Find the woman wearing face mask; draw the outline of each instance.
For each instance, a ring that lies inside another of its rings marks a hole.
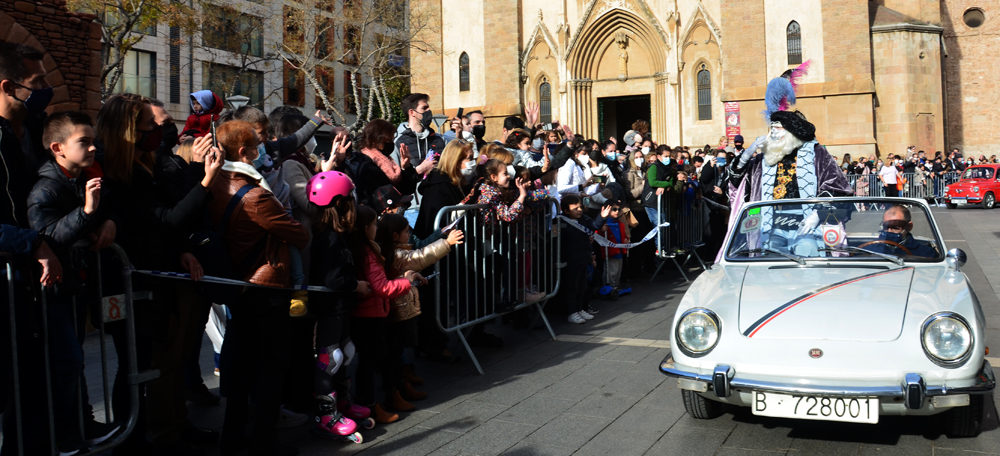
[[[422,197],[418,217],[412,231],[419,239],[426,239],[440,227],[435,226],[435,220],[439,211],[444,207],[463,204],[463,200],[469,195],[475,182],[477,162],[473,156],[472,143],[460,140],[453,140],[447,144],[435,169],[431,171],[420,186],[418,191]],[[453,354],[447,349],[448,337],[438,330],[433,312],[427,312],[418,317],[418,344],[417,351],[425,354],[432,359],[443,361],[453,361]],[[481,326],[477,326],[473,331],[477,343],[485,345],[503,344],[501,339],[483,332]],[[435,302],[434,287],[420,287],[420,302]],[[465,270],[465,263],[452,264],[449,269],[445,264],[450,261],[459,261],[450,257],[442,260],[442,270]]]
[[[395,147],[393,141],[394,134],[392,124],[382,119],[374,119],[367,124],[362,132],[360,148],[361,153],[371,159],[382,172],[382,176],[366,176],[379,182],[374,188],[392,184],[402,194],[409,194],[414,192],[417,184],[422,178],[414,166],[409,166],[411,158],[409,154],[402,154],[399,165],[391,157]]]
[[[622,185],[629,196],[629,201],[640,203],[635,206],[641,206],[641,195],[645,183],[647,166],[644,154],[639,150],[635,150],[629,155],[626,169],[623,173]],[[632,209],[638,209],[638,207]]]
[[[108,207],[116,224],[109,236],[128,253],[130,262],[138,269],[169,271],[184,270],[194,273],[201,267],[193,257],[177,256],[176,235],[203,215],[204,207],[209,199],[209,190],[220,171],[224,159],[215,151],[204,153],[210,145],[210,138],[200,138],[195,142],[196,156],[204,156],[203,176],[184,196],[179,199],[158,187],[155,178],[158,172],[155,151],[161,143],[163,130],[156,122],[150,104],[143,97],[128,94],[113,96],[105,102],[98,113],[96,135],[103,152],[104,185],[108,195],[100,202]],[[162,280],[136,274],[132,279],[133,290],[152,290],[153,301],[135,306],[136,344],[137,351],[136,366],[140,371],[148,368],[155,357],[161,370],[161,378],[144,386],[151,391],[147,401],[140,399],[140,416],[146,416],[146,403],[150,408],[148,429],[155,437],[153,445],[165,447],[180,443],[174,425],[176,403],[170,400],[174,394],[153,394],[153,392],[175,389],[179,380],[183,386],[183,376],[177,363],[160,363],[160,358],[179,361],[183,347],[171,345],[171,334],[167,326],[178,302],[174,287]],[[112,405],[116,415],[125,416],[130,408],[127,377],[129,369],[125,348],[127,343],[125,329],[116,322],[107,325],[119,354],[119,365],[114,384]],[[140,444],[144,439],[146,423],[141,422],[142,429],[137,430],[125,445]],[[111,279],[112,274],[105,274],[105,291],[112,292],[122,286]],[[128,265],[117,265],[109,258],[105,264],[105,272]]]
[[[593,178],[589,179],[585,177],[586,170],[590,169],[590,164],[589,147],[585,144],[574,150],[574,160],[569,160],[558,170],[557,183],[557,190],[560,195],[585,193],[594,182]],[[591,188],[592,192],[596,192],[596,188]]]

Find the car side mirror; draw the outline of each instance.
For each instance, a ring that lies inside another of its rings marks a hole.
[[[955,248],[948,251],[946,255],[946,262],[948,265],[950,267],[957,270],[966,264],[967,260],[967,255],[962,249]]]

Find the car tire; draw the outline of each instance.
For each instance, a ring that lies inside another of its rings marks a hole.
[[[974,437],[980,434],[982,427],[984,415],[985,402],[984,395],[970,395],[970,403],[968,406],[956,407],[944,414],[945,430],[949,437]]]
[[[983,199],[981,204],[983,209],[992,209],[995,205],[995,195],[991,192],[987,192]]]
[[[955,209],[957,206],[957,204],[950,203],[946,203],[947,208],[950,209]]]
[[[723,415],[723,404],[719,402],[713,401],[705,398],[693,391],[687,390],[681,390],[685,409],[694,419],[713,419]]]

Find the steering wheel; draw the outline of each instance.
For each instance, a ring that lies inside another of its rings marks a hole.
[[[904,251],[906,255],[911,255],[911,252],[907,248],[900,244],[896,242],[887,240],[875,240],[868,242],[857,247],[859,248],[864,248],[870,245],[879,243],[880,244],[887,244],[895,247],[900,249]]]

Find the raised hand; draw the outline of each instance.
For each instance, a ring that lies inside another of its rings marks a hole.
[[[102,179],[100,178],[94,178],[87,181],[85,188],[85,199],[84,212],[88,215],[93,214],[96,210],[100,201],[100,194]]]
[[[204,158],[205,176],[201,183],[204,188],[209,188],[212,184],[219,173],[224,161],[219,150],[213,147],[210,152],[206,154]]]
[[[327,117],[323,115],[321,110],[317,110],[316,114],[313,116],[320,118],[321,122],[326,125],[333,126],[333,124],[331,120]]]
[[[333,142],[333,147],[338,155],[346,157],[346,154],[352,144],[349,137],[343,133],[339,133],[335,138]]]
[[[601,217],[605,218],[609,216],[611,212],[612,207],[610,205],[606,205],[602,207],[601,212]]]
[[[464,233],[460,230],[453,230],[449,231],[446,239],[449,245],[453,246],[458,245],[464,243]]]
[[[212,136],[210,132],[204,136],[195,139],[192,149],[192,162],[203,163],[205,155],[210,152],[212,145]]]
[[[398,147],[399,151],[400,161],[400,167],[404,168],[408,167],[411,163],[411,155],[408,146],[404,143],[400,143]]]
[[[540,105],[536,102],[528,102],[525,107],[526,125],[533,126],[537,124],[539,119]]]

